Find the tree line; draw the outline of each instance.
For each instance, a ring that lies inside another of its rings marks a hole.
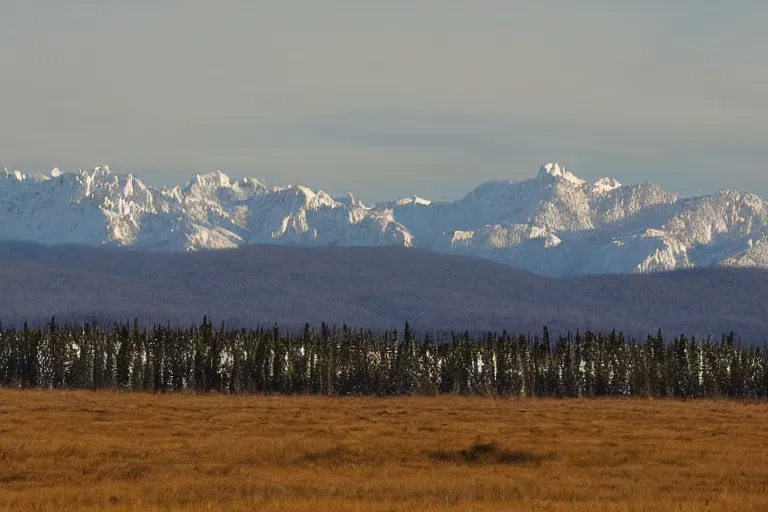
[[[164,326],[141,327],[138,321],[114,324],[110,329],[88,323],[57,325],[55,318],[42,327],[0,327],[0,387],[75,389],[113,389],[152,392],[181,391],[233,393],[259,393],[364,395],[457,394],[550,397],[652,396],[657,397],[722,397],[768,399],[768,351],[765,346],[741,346],[732,334],[701,340],[681,334],[667,341],[661,331],[642,340],[626,339],[621,332],[578,332],[552,338],[546,327],[536,335],[490,332],[479,336],[454,332],[432,333],[417,336],[406,322],[404,329],[381,332],[322,324],[318,330],[307,324],[302,332],[282,332],[278,327],[249,329],[216,329],[206,317],[200,325],[187,328]]]

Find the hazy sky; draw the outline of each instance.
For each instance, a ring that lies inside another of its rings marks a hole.
[[[301,183],[339,193],[350,189],[369,201],[414,193],[433,199],[457,198],[485,179],[520,179],[535,174],[540,164],[558,160],[586,180],[612,174],[625,184],[649,179],[686,195],[728,187],[748,189],[768,198],[768,30],[768,3],[763,0],[582,0],[578,1],[406,0],[206,1],[189,0],[0,0],[0,164],[30,172],[58,166],[65,170],[108,164],[119,171],[131,171],[154,185],[170,184],[218,168],[232,176],[259,176],[271,184]]]

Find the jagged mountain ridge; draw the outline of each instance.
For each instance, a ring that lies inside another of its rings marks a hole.
[[[462,198],[451,202],[431,202],[416,196],[366,206],[352,194],[339,198],[301,186],[269,187],[255,179],[232,180],[220,171],[198,175],[183,186],[160,189],[150,187],[130,174],[116,174],[106,166],[69,173],[58,171],[28,176],[18,171],[0,171],[0,240],[28,241],[49,245],[72,244],[125,247],[154,251],[177,252],[266,244],[306,246],[402,246],[489,259],[548,276],[611,273],[637,273],[717,265],[768,268],[768,205],[756,195],[730,190],[698,198],[682,198],[651,183],[622,185],[614,178],[603,178],[592,184],[582,180],[561,165],[554,163],[543,166],[534,178],[517,182],[499,181],[485,182]]]

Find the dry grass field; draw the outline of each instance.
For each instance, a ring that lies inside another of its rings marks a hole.
[[[139,394],[0,390],[0,511],[178,510],[193,511],[228,510],[409,510],[517,510],[560,511],[711,510],[768,511],[768,404],[716,401],[483,399],[455,397],[365,398],[154,395]]]

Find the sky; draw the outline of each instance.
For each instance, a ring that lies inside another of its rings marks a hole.
[[[219,169],[233,177],[258,177],[272,185],[303,184],[336,194],[351,191],[370,201],[415,194],[435,200],[458,198],[483,181],[532,177],[543,163],[558,161],[586,180],[612,175],[625,184],[649,180],[687,196],[728,188],[744,189],[768,198],[768,68],[766,60],[768,3],[763,0],[583,0],[579,1],[475,0],[281,0],[277,1],[121,0],[0,0],[0,164],[27,172],[46,171],[55,166],[67,171],[105,164],[157,186],[183,182],[196,173]]]

